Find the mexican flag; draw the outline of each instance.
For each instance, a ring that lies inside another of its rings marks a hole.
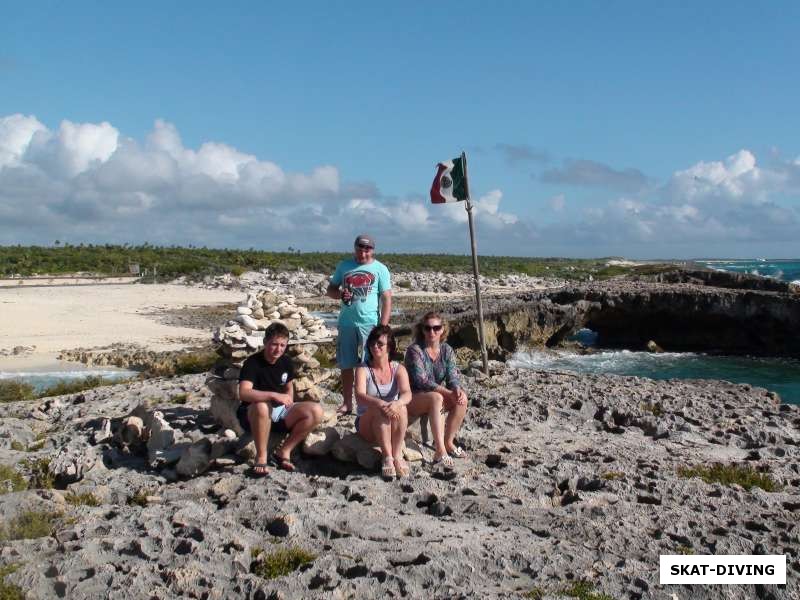
[[[459,157],[449,161],[439,163],[437,172],[430,191],[431,202],[435,204],[462,201],[466,200],[468,196],[463,157]]]

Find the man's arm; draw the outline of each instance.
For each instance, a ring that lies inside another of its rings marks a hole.
[[[341,291],[338,285],[333,285],[335,284],[331,283],[327,286],[326,295],[331,298],[337,300],[341,299]]]
[[[385,290],[380,297],[380,325],[388,325],[391,317],[392,301],[392,294],[391,290]]]
[[[264,402],[262,403],[276,402],[289,407],[293,402],[293,386],[291,382],[287,383],[285,393],[276,392],[260,391],[253,389],[253,382],[246,380],[239,381],[239,400],[246,403],[253,403]]]

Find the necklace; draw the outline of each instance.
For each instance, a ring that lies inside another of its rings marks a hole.
[[[437,360],[440,354],[441,349],[440,345],[435,347],[431,346],[425,348],[427,354],[432,361]]]

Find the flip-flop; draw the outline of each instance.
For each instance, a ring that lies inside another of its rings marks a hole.
[[[257,479],[264,478],[268,476],[268,463],[255,463],[248,469],[246,473],[249,478]],[[256,469],[261,469],[260,471]]]
[[[273,453],[270,457],[269,464],[279,469],[289,472],[294,472],[296,469],[295,465],[291,462],[289,458],[285,458]]]
[[[449,454],[445,454],[435,459],[432,462],[433,465],[439,465],[443,466],[447,468],[453,468],[454,464],[453,458],[448,455]]]

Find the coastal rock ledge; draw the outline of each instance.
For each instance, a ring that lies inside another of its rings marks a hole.
[[[69,463],[82,465],[57,484],[65,489],[13,491],[0,496],[3,527],[30,509],[55,515],[50,536],[2,542],[2,563],[18,565],[4,582],[19,586],[31,598],[397,598],[560,598],[580,580],[596,593],[619,599],[797,599],[800,595],[800,407],[780,404],[776,396],[762,389],[719,382],[659,382],[633,377],[589,376],[510,369],[497,365],[489,378],[473,370],[464,379],[471,404],[460,440],[467,453],[450,471],[432,466],[430,448],[408,478],[385,483],[374,472],[330,458],[296,457],[297,473],[271,470],[268,479],[247,479],[245,462],[222,455],[211,469],[191,479],[172,479],[148,467],[146,457],[121,452],[109,434],[144,401],[157,408],[186,441],[224,434],[208,415],[210,394],[201,375],[133,382],[60,397],[0,405],[0,460],[33,480],[32,465],[70,447]],[[659,554],[786,554],[788,571],[786,586],[661,586],[658,582]],[[264,579],[254,571],[277,550],[306,550],[311,561],[283,577]],[[731,476],[727,484],[698,476],[717,463]],[[333,426],[341,436],[352,431],[351,419]],[[84,447],[87,460],[73,453]]]
[[[683,283],[672,284],[637,281],[612,281],[553,290],[527,292],[486,300],[485,319],[487,347],[493,358],[501,358],[523,346],[556,346],[583,326],[599,333],[598,345],[643,350],[652,339],[666,351],[695,351],[764,356],[800,357],[800,293],[730,289]],[[471,304],[464,303],[448,307],[451,323],[450,341],[455,345],[478,348],[477,319]]]

